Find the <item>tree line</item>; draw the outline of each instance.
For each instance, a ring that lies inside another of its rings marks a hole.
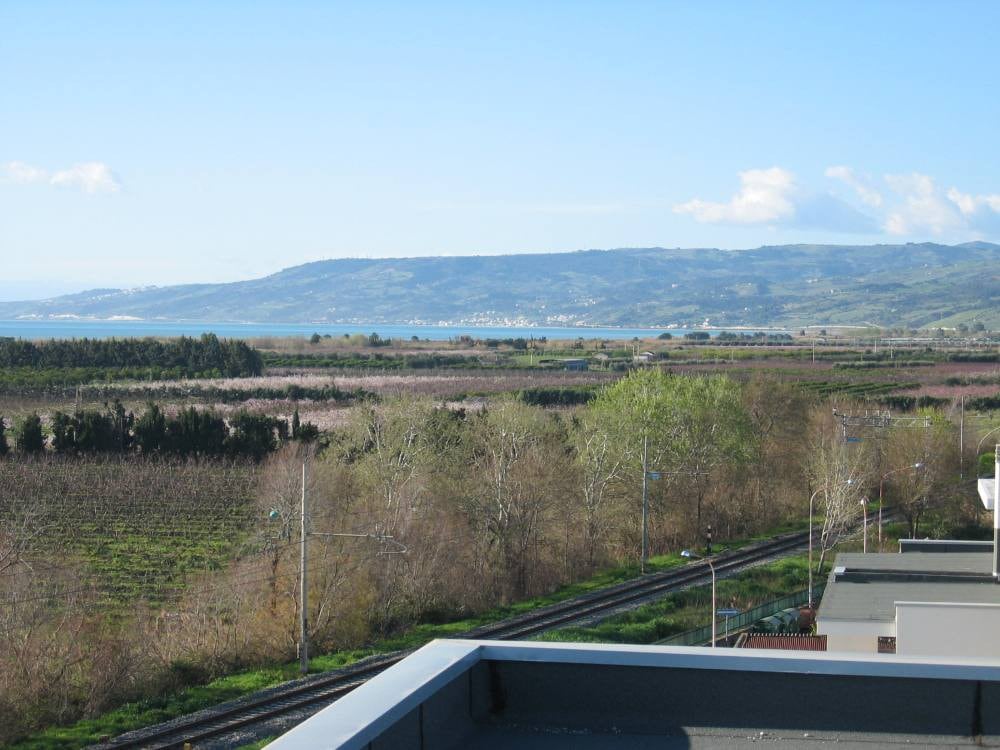
[[[226,419],[212,410],[200,410],[193,406],[180,410],[175,414],[167,414],[156,403],[150,403],[139,417],[116,400],[100,409],[84,409],[69,413],[57,411],[52,414],[47,435],[40,416],[36,413],[27,415],[14,427],[15,447],[21,455],[38,455],[48,450],[56,454],[66,455],[139,453],[144,456],[174,456],[199,458],[240,457],[259,460],[288,441],[312,442],[319,437],[318,427],[309,422],[302,423],[296,408],[290,423],[285,419],[242,409]],[[10,448],[3,419],[0,415],[0,456],[9,454]]]
[[[189,376],[210,374],[229,377],[254,376],[262,374],[263,364],[260,353],[242,341],[233,339],[221,340],[213,333],[204,333],[198,339],[184,336],[166,341],[152,338],[98,339],[79,339],[36,342],[6,337],[0,339],[0,369],[31,367],[40,370],[75,368],[154,368],[179,371]]]

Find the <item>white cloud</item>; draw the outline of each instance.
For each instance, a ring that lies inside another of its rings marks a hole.
[[[962,227],[964,223],[962,218],[952,205],[943,197],[930,176],[914,172],[907,175],[886,175],[885,180],[889,187],[903,199],[903,203],[889,212],[885,218],[884,229],[891,234],[903,235],[927,232],[938,235],[948,230]]]
[[[87,162],[76,164],[65,170],[58,171],[53,174],[50,181],[52,185],[67,187],[75,187],[91,194],[102,192],[117,192],[120,188],[120,184],[108,165],[100,162]]]
[[[779,167],[766,169],[752,169],[740,173],[741,189],[726,204],[695,199],[673,207],[674,212],[691,214],[698,222],[725,224],[760,224],[810,230],[820,229],[837,232],[870,234],[878,231],[878,225],[871,217],[831,194],[805,191],[800,189],[792,172]]]
[[[796,190],[794,174],[778,166],[767,169],[752,169],[740,173],[741,189],[726,203],[710,202],[696,199],[674,206],[674,212],[690,214],[700,223],[771,224],[789,219],[795,215],[795,206],[791,197]]]
[[[977,213],[980,209],[985,207],[996,213],[1000,213],[1000,194],[974,195],[962,193],[956,188],[952,187],[947,194],[948,199],[956,205],[961,213],[965,216],[971,216]]]
[[[21,183],[48,182],[48,174],[43,170],[19,161],[10,161],[3,165],[3,172],[10,181]]]
[[[43,169],[18,161],[10,161],[0,167],[0,173],[10,181],[23,184],[32,183],[44,183],[60,187],[76,188],[91,194],[102,192],[119,192],[121,185],[108,165],[101,162],[88,162],[75,164],[68,168],[51,173]]]
[[[881,207],[883,200],[882,195],[870,185],[869,181],[858,177],[850,167],[841,165],[828,167],[825,171],[825,177],[841,180],[854,190],[864,203],[875,208]]]
[[[880,234],[914,237],[1000,233],[1000,193],[970,194],[953,187],[945,192],[931,176],[917,172],[884,175],[882,187],[850,166],[836,165],[823,170],[827,178],[838,180],[850,187],[858,199],[855,203],[843,200],[828,192],[810,191],[799,185],[795,175],[783,168],[755,169],[740,173],[741,189],[727,202],[713,202],[696,199],[673,206],[674,213],[687,214],[702,223],[735,224],[760,224],[789,229],[827,230],[841,233]]]

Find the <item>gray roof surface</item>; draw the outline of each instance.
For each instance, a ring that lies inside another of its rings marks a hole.
[[[1000,604],[1000,586],[989,583],[939,582],[871,582],[837,581],[832,571],[817,615],[818,619],[864,621],[893,621],[895,617],[895,602],[902,601]],[[990,574],[992,570],[992,553],[930,553],[910,552],[905,554],[892,553],[884,554],[841,553],[836,557],[835,567],[846,567],[848,571],[860,569],[939,573],[971,573]]]
[[[974,737],[956,736],[898,735],[882,733],[818,732],[759,730],[755,728],[738,731],[729,729],[712,731],[701,728],[671,736],[662,734],[610,733],[589,733],[571,729],[535,728],[481,727],[476,733],[462,742],[463,750],[563,750],[712,750],[716,748],[740,749],[759,743],[782,750],[811,750],[825,744],[834,745],[840,750],[871,750],[875,747],[903,746],[910,750],[947,747],[983,747]]]
[[[851,569],[896,570],[912,572],[955,573],[975,573],[990,574],[992,570],[992,552],[953,552],[944,554],[927,552],[908,552],[904,554],[896,553],[869,554],[857,553],[842,553],[837,555],[834,566]],[[833,581],[833,573],[828,580]]]

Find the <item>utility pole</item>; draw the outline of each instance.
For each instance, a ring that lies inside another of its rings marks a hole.
[[[300,536],[300,630],[299,649],[300,671],[304,676],[308,671],[308,622],[307,613],[308,609],[307,600],[307,549],[308,527],[306,480],[306,465],[303,461],[302,469],[301,505],[300,518],[301,523]]]
[[[648,498],[648,467],[647,463],[648,455],[648,436],[644,435],[643,440],[642,467],[643,474],[642,481],[642,529],[641,552],[641,573],[645,574],[648,557],[648,515],[649,511]]]

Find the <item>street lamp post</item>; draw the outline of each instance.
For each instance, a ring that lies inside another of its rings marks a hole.
[[[711,597],[711,615],[712,619],[711,626],[711,647],[716,648],[717,633],[716,630],[717,625],[716,620],[716,572],[711,558],[700,555],[688,549],[681,551],[681,556],[690,559],[702,559],[707,563],[710,569],[712,582]]]
[[[981,449],[983,444],[989,436],[999,431],[1000,431],[1000,426],[998,426],[985,433],[977,445],[976,454],[976,459],[978,463],[979,457],[979,453]]]
[[[864,497],[858,502],[861,504],[863,513],[863,554],[867,554],[867,527],[868,523],[867,514],[868,497]]]
[[[901,467],[890,471],[882,475],[879,484],[879,501],[878,524],[878,540],[879,552],[883,551],[883,539],[882,535],[883,517],[883,491],[885,479],[895,473],[908,470],[919,470],[925,467],[923,462],[917,462],[913,464]]]

